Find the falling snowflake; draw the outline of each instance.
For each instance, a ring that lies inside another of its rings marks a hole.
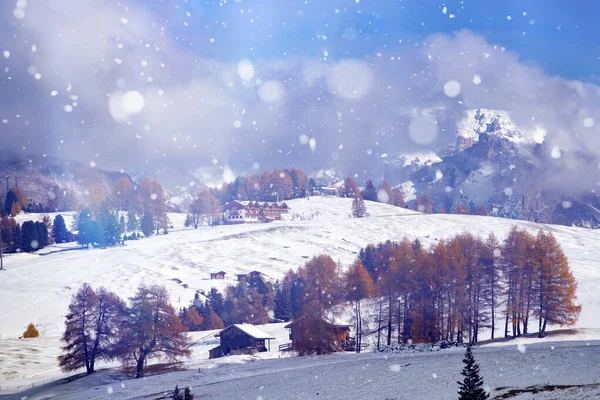
[[[458,82],[454,80],[449,80],[444,86],[444,91],[445,95],[451,98],[457,97],[460,94],[461,90],[461,84]]]
[[[393,364],[389,366],[389,369],[393,372],[400,372],[401,370],[401,366],[398,364]]]
[[[242,80],[247,81],[249,81],[253,79],[255,75],[255,70],[254,66],[250,60],[246,59],[243,59],[239,62],[237,70],[238,74]]]

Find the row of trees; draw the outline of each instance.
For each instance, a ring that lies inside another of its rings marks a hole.
[[[378,343],[386,342],[389,346],[395,337],[398,342],[435,342],[441,340],[476,343],[483,328],[491,328],[492,339],[497,328],[504,324],[504,337],[526,334],[531,330],[531,320],[536,318],[538,336],[543,337],[548,324],[570,325],[575,323],[582,308],[576,304],[576,283],[562,249],[552,234],[541,231],[535,236],[514,226],[502,244],[491,233],[485,241],[466,232],[442,241],[427,249],[417,240],[411,242],[407,239],[370,245],[360,251],[358,258],[345,274],[341,274],[338,266],[329,256],[318,256],[296,271],[289,271],[275,288],[274,301],[275,317],[287,320],[308,314],[326,318],[331,307],[346,301],[354,305],[357,341],[360,344],[364,324],[368,333],[377,333]],[[370,306],[365,316],[362,305],[366,300]]]
[[[190,331],[220,329],[235,323],[264,324],[270,322],[273,316],[268,314],[275,306],[274,299],[275,295],[273,285],[269,282],[265,282],[261,275],[255,274],[239,281],[237,285],[227,287],[224,295],[215,288],[211,289],[204,301],[197,295],[192,305],[180,311],[180,317],[185,327]]]
[[[265,171],[260,175],[239,176],[231,183],[223,185],[221,189],[217,190],[213,193],[223,205],[232,200],[253,200],[266,201],[287,200],[306,196],[306,190],[309,189],[309,181],[306,175],[302,170],[293,168],[283,169],[274,168],[273,171]],[[315,184],[313,180],[312,184],[314,189]]]
[[[377,188],[371,179],[367,179],[364,189],[361,191],[353,177],[347,177],[339,194],[343,197],[355,198],[358,196],[364,200],[384,203],[406,208],[406,203],[402,191],[397,188],[393,188],[388,181],[384,179],[381,184]]]
[[[0,245],[4,245],[4,251],[8,253],[14,253],[19,251],[26,252],[32,252],[44,248],[50,243],[51,239],[48,228],[52,226],[48,217],[46,215],[43,221],[27,221],[22,224],[18,224],[14,218],[5,216],[0,221]]]
[[[144,365],[148,360],[158,357],[163,357],[171,361],[176,361],[182,357],[191,355],[187,346],[189,339],[179,318],[170,304],[166,289],[161,286],[140,286],[128,305],[115,294],[101,287],[95,290],[87,284],[83,284],[71,301],[65,323],[65,331],[62,337],[62,353],[58,358],[59,366],[64,372],[74,371],[85,367],[88,374],[94,373],[97,361],[121,360],[125,365],[135,365],[137,378],[144,377]]]
[[[388,181],[384,179],[380,185],[376,186],[370,178],[365,183],[364,189],[360,189],[354,178],[349,177],[345,180],[340,192],[341,197],[360,198],[366,200],[384,203],[406,208],[408,205],[405,199],[402,191],[398,188],[393,188]],[[443,208],[434,209],[434,200],[426,194],[421,193],[414,201],[411,206],[414,210],[428,214],[435,212],[438,213],[447,213]],[[483,205],[476,205],[472,202],[468,204],[457,204],[453,211],[456,214],[488,215],[488,211]]]
[[[95,214],[88,208],[83,209],[77,216],[74,221],[73,229],[77,231],[77,242],[83,247],[89,247],[90,244],[102,246],[102,247],[115,245],[121,242],[121,238],[125,228],[124,219],[119,220],[117,213],[110,211],[105,204]]]

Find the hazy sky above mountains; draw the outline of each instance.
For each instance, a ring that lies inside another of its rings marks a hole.
[[[548,162],[560,162],[561,171],[578,171],[582,167],[572,152],[583,152],[599,158],[600,90],[596,73],[600,65],[599,30],[593,18],[600,9],[596,2],[538,1],[477,1],[368,0],[188,1],[12,0],[0,3],[0,147],[12,150],[52,155],[134,173],[156,170],[163,166],[201,170],[212,174],[207,180],[219,180],[226,165],[236,173],[289,165],[311,169],[331,166],[361,175],[375,174],[382,159],[403,152],[425,151],[454,141],[456,123],[469,108],[504,108],[525,131],[546,132]]]

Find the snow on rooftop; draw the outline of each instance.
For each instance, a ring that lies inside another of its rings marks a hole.
[[[256,339],[270,339],[274,340],[276,338],[259,329],[255,326],[250,324],[234,324],[234,326],[250,336]],[[219,334],[226,330],[232,326],[230,326],[219,332]]]

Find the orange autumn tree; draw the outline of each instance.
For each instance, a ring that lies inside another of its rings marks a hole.
[[[356,260],[344,277],[346,291],[348,300],[354,302],[356,323],[356,352],[360,353],[362,341],[362,324],[363,320],[361,312],[361,302],[363,299],[371,297],[375,292],[375,286],[368,272],[359,260]]]
[[[167,197],[162,186],[157,181],[149,179],[144,179],[138,184],[137,195],[137,205],[139,214],[149,213],[152,217],[154,226],[156,230],[156,234],[159,234],[161,228],[166,228]]]
[[[94,214],[97,215],[102,205],[102,204],[106,202],[106,193],[103,185],[99,183],[100,184],[94,185],[90,188],[88,197],[89,201],[89,206]]]
[[[125,177],[122,177],[116,181],[113,190],[113,200],[117,208],[122,211],[129,211],[133,210],[135,203],[135,188],[131,180]]]
[[[431,214],[433,210],[433,201],[429,196],[425,194],[420,194],[416,200],[415,206],[417,211],[427,214]]]
[[[535,256],[537,281],[534,285],[537,292],[538,304],[535,313],[539,319],[538,330],[538,337],[544,337],[548,323],[562,325],[571,325],[575,324],[581,311],[581,306],[575,304],[577,283],[571,272],[567,259],[554,236],[541,230],[537,235]]]
[[[23,209],[27,208],[27,201],[24,193],[22,189],[18,187],[13,187],[15,188],[10,189],[14,192],[21,207],[21,209]]]
[[[39,333],[34,324],[32,323],[30,323],[27,328],[23,335],[23,338],[35,338],[39,337]]]

